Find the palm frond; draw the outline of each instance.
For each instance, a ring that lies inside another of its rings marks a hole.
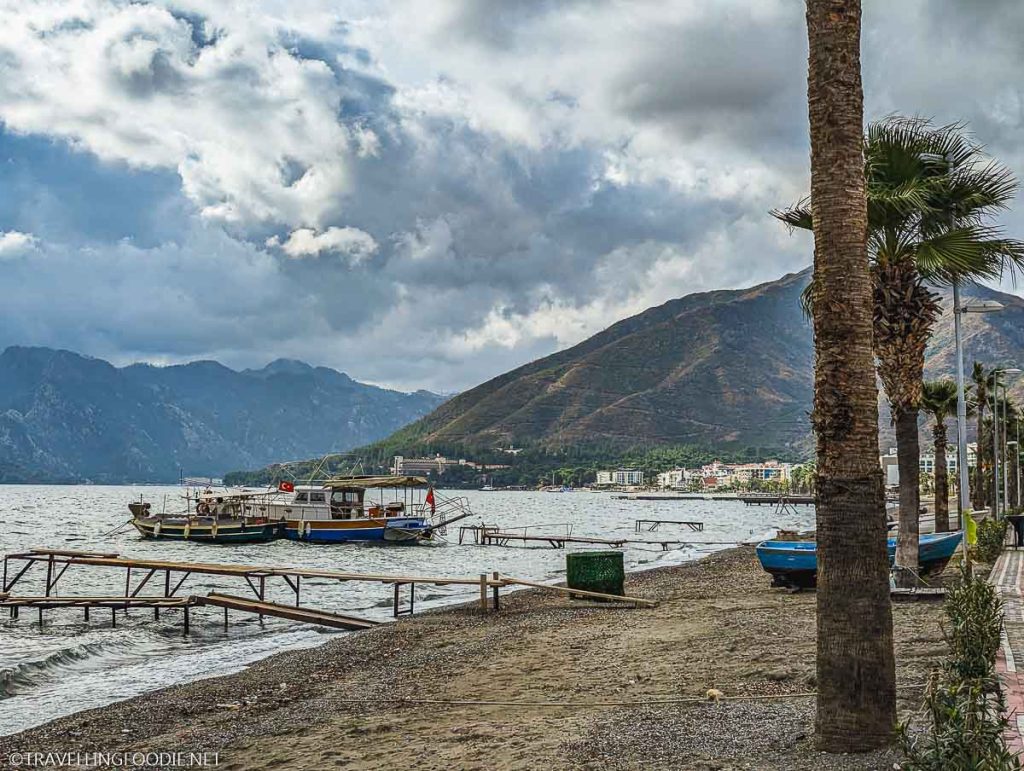
[[[811,211],[810,198],[805,197],[792,206],[786,209],[774,209],[769,212],[771,216],[779,220],[791,229],[813,230],[813,220]]]
[[[1024,268],[1024,243],[998,237],[1001,231],[997,228],[975,225],[947,230],[934,235],[917,244],[914,254],[915,263],[923,278],[936,283],[947,284],[964,279],[999,279],[1008,271],[1013,273]]]

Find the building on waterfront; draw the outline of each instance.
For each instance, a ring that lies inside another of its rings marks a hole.
[[[689,489],[695,486],[702,486],[702,479],[699,470],[679,467],[657,474],[657,486],[666,489]]]
[[[479,463],[464,459],[449,459],[437,453],[433,458],[409,458],[399,455],[394,456],[392,465],[390,470],[392,474],[403,476],[428,476],[432,474],[441,475],[446,471],[457,468],[468,468],[483,472],[510,468],[510,465]]]
[[[736,482],[747,483],[753,481],[773,481],[784,482],[789,480],[794,464],[780,462],[776,460],[768,460],[763,462],[740,464],[733,467],[733,476]]]
[[[639,486],[644,484],[644,472],[633,469],[615,469],[617,470],[597,471],[596,486]]]
[[[891,487],[899,485],[899,473],[897,455],[897,449],[893,447],[888,450],[887,454],[880,456],[880,463],[884,472],[885,484]],[[948,447],[946,455],[947,473],[952,477],[956,476],[958,468],[958,453],[955,444]],[[919,455],[919,467],[921,472],[934,475],[935,471],[935,456],[933,451]],[[974,468],[976,464],[977,448],[976,443],[967,443],[967,454],[968,468]]]

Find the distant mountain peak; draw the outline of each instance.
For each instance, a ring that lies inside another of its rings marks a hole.
[[[0,357],[0,482],[69,481],[88,479],[99,482],[172,481],[184,474],[218,476],[229,470],[342,451],[378,440],[437,406],[442,397],[424,392],[408,394],[359,383],[333,370],[282,358],[262,369],[239,372],[209,360],[169,366],[132,365],[118,369],[104,361],[66,351],[11,346]]]
[[[276,374],[280,373],[297,374],[304,374],[315,370],[312,366],[300,360],[287,358],[279,358],[272,361],[262,368],[263,372]]]
[[[455,397],[401,432],[402,441],[488,447],[511,442],[518,446],[533,444],[554,449],[582,445],[629,447],[681,444],[736,450],[755,447],[762,456],[774,452],[805,455],[814,443],[809,422],[813,390],[814,351],[811,324],[801,311],[800,296],[814,272],[809,268],[750,288],[704,292],[677,298],[615,323],[578,344],[507,372]],[[992,365],[1012,362],[1024,366],[1024,299],[970,282],[964,286],[964,298],[998,299],[1006,307],[1002,313],[969,316],[964,324],[967,366],[976,358]],[[927,356],[928,378],[951,373],[952,330],[949,288],[938,290],[947,311],[938,322]],[[883,443],[889,428],[883,415]],[[1019,393],[1023,378],[1011,384]]]

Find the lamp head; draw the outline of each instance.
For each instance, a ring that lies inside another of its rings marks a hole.
[[[962,304],[960,308],[960,313],[983,313],[998,312],[1003,310],[1005,306],[1000,302],[993,300],[984,300],[982,301],[973,301]]]

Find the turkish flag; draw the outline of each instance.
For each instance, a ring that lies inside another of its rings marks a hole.
[[[431,510],[431,514],[435,514],[436,510],[434,491],[433,487],[430,487],[427,494],[425,498],[425,503],[429,505]]]
[[[278,488],[282,492],[287,492],[289,493],[294,492],[294,483],[287,481],[281,481]]]

